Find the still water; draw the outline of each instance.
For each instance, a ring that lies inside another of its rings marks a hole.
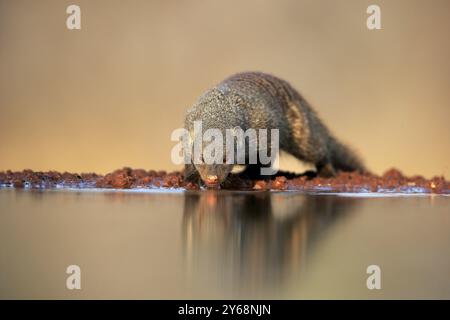
[[[450,298],[450,196],[408,196],[378,197],[323,195],[307,195],[291,192],[245,192],[136,193],[113,191],[39,191],[2,189],[0,193],[0,298],[63,299],[67,298],[188,299],[268,298],[272,299],[335,298]],[[81,290],[67,290],[66,285],[66,267],[77,264],[81,269]],[[368,265],[378,265],[381,270],[381,290],[367,290]]]

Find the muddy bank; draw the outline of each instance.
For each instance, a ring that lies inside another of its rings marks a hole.
[[[251,180],[238,175],[231,175],[221,188],[232,190],[253,190],[257,191],[272,190],[296,190],[310,192],[390,192],[450,194],[450,182],[441,177],[436,177],[429,179],[419,176],[406,177],[398,169],[390,169],[380,176],[369,174],[350,173],[342,172],[333,178],[324,178],[316,177],[314,172],[307,172],[301,175],[285,172],[279,172],[276,176],[266,180]],[[181,188],[189,190],[200,190],[200,184],[184,182],[182,172],[171,172],[125,168],[104,175],[89,173],[76,174],[66,172],[62,173],[53,171],[47,172],[37,172],[30,170],[15,172],[10,171],[0,172],[0,187],[7,188],[27,188],[46,189],[67,187],[72,188],[111,188],[122,189],[145,188]]]

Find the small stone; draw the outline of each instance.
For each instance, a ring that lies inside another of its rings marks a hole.
[[[255,190],[266,190],[267,188],[267,183],[263,180],[257,180],[253,188]]]
[[[14,180],[13,182],[13,186],[16,188],[24,188],[24,181],[22,180],[16,179],[18,180]]]
[[[280,177],[276,177],[275,181],[272,184],[272,188],[276,190],[283,190],[287,189],[287,181],[286,177],[282,176],[278,176]]]

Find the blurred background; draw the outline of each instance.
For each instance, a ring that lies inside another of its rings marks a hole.
[[[170,152],[175,143],[170,140],[171,131],[183,125],[184,112],[202,92],[233,73],[252,70],[268,72],[287,80],[305,96],[336,135],[359,151],[372,171],[379,174],[394,165],[407,174],[444,175],[449,179],[450,93],[450,1],[407,0],[385,1],[346,0],[218,1],[209,0],[171,1],[101,1],[97,0],[47,1],[0,0],[0,170],[50,170],[104,173],[125,166],[148,169],[179,169],[171,161]],[[66,7],[74,3],[81,7],[81,30],[67,30],[66,25]],[[367,30],[367,8],[371,3],[381,6],[382,30]],[[281,161],[282,169],[302,169],[295,160]]]

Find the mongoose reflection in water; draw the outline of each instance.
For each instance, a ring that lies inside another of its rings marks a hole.
[[[288,82],[268,74],[257,72],[246,72],[233,75],[209,90],[200,97],[192,108],[187,111],[185,122],[185,127],[190,133],[194,132],[194,121],[201,121],[203,132],[208,129],[220,129],[225,134],[225,130],[239,127],[243,130],[279,129],[279,148],[284,151],[303,161],[312,163],[316,166],[318,175],[324,177],[334,176],[337,171],[365,171],[363,164],[356,154],[332,135],[309,104]],[[227,177],[233,168],[234,164],[222,163],[207,164],[203,162],[197,163],[193,161],[185,165],[184,178],[189,181],[196,181],[200,177],[207,187],[218,187]],[[256,173],[262,165],[257,163],[247,166],[246,170],[250,175]],[[192,138],[189,148],[193,147]],[[224,150],[226,148],[224,137]]]

